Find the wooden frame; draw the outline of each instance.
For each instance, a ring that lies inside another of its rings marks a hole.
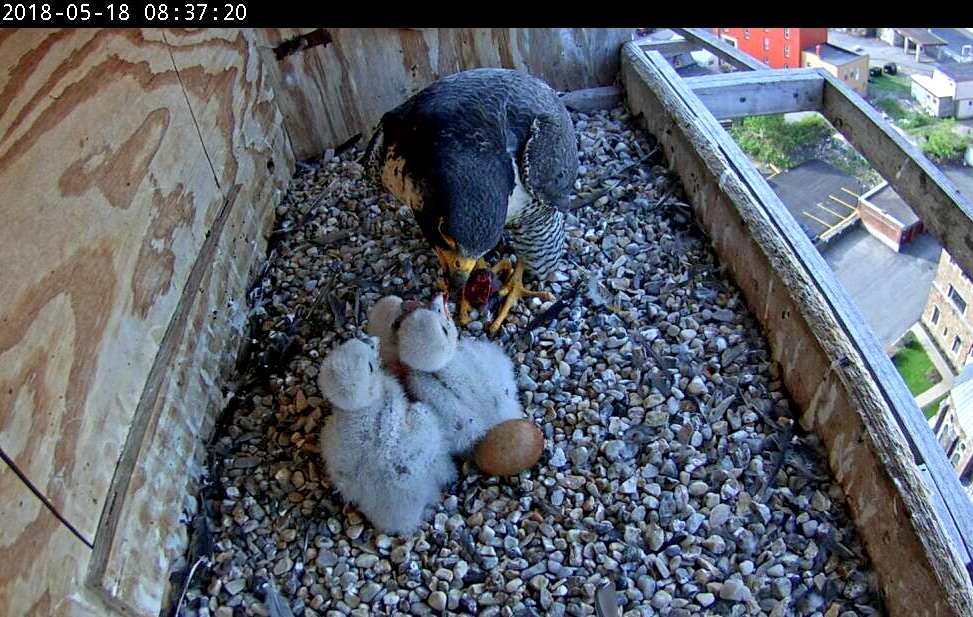
[[[973,509],[927,427],[919,427],[922,416],[882,348],[825,263],[772,190],[702,102],[657,52],[644,53],[637,45],[627,44],[623,50],[622,77],[629,105],[661,143],[668,159],[688,192],[699,222],[712,238],[715,250],[734,276],[755,314],[762,321],[791,396],[805,412],[801,422],[821,436],[829,451],[829,463],[848,498],[850,508],[880,578],[889,611],[896,615],[969,615],[973,609],[973,590],[964,568],[969,558],[967,543],[973,535]],[[874,119],[850,91],[823,75],[823,108],[840,130],[865,119]],[[926,169],[905,150],[881,154],[891,160],[910,157],[903,169]],[[885,130],[856,126],[851,130],[857,135],[885,134]]]
[[[973,228],[972,206],[960,195],[951,181],[900,135],[890,128],[867,102],[832,75],[820,69],[742,71],[730,74],[689,78],[683,81],[719,121],[757,114],[818,111],[859,150],[913,208],[933,234],[968,272],[973,272],[973,255],[965,231]],[[884,392],[918,462],[925,469],[933,491],[941,501],[945,521],[968,569],[973,561],[973,507],[955,481],[955,475],[921,415],[914,412],[916,407],[910,393],[900,388]],[[898,379],[879,362],[872,363],[882,383]]]

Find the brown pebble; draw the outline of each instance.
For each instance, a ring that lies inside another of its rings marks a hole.
[[[483,472],[490,475],[505,476],[516,475],[536,464],[540,458],[543,448],[544,440],[543,435],[534,423],[523,418],[502,422],[489,431],[477,446],[474,453],[475,462]]]

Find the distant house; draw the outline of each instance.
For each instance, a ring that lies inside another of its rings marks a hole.
[[[858,204],[859,215],[866,229],[884,244],[897,252],[906,244],[923,231],[923,223],[887,182],[884,181],[859,197]]]
[[[925,113],[937,118],[952,117],[955,113],[955,102],[953,98],[954,88],[950,88],[944,80],[935,80],[929,76],[920,74],[912,75],[911,95],[919,104]]]
[[[922,322],[952,365],[958,370],[973,359],[973,328],[970,324],[970,320],[973,315],[968,303],[973,301],[973,283],[963,272],[955,261],[943,250],[937,270],[922,317]]]
[[[959,28],[930,28],[929,31],[945,41],[945,45],[936,48],[934,56],[941,62],[973,62],[973,36],[967,29]]]
[[[959,373],[948,395],[931,421],[935,435],[964,486],[969,487],[971,476],[973,476],[973,364],[969,364]]]
[[[856,53],[829,43],[825,42],[803,49],[801,55],[802,67],[822,68],[844,82],[859,94],[864,96],[867,91],[867,84],[869,64],[869,56]]]
[[[902,46],[905,53],[909,53],[913,47],[915,51],[915,58],[917,63],[923,50],[929,48],[935,48],[946,46],[947,42],[928,29],[916,28],[878,28],[878,34],[879,38],[892,46]]]
[[[961,120],[973,117],[973,64],[967,63],[944,63],[937,66],[934,70],[932,79],[938,83],[944,84],[953,99],[955,107],[954,117]]]
[[[741,50],[774,68],[796,68],[802,66],[801,50],[823,43],[828,43],[828,28],[717,28],[716,35]]]

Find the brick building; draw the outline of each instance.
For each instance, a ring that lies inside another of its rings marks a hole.
[[[957,371],[973,359],[973,329],[970,324],[973,311],[967,304],[973,301],[973,282],[965,276],[957,263],[943,249],[937,270],[921,320],[946,357]]]
[[[966,366],[959,374],[947,397],[941,404],[937,413],[930,422],[936,437],[946,453],[947,458],[959,477],[963,486],[970,490],[970,481],[973,474],[973,364]]]
[[[909,242],[924,230],[923,223],[887,182],[882,182],[858,198],[858,213],[867,231],[888,247],[898,252]]]
[[[803,66],[801,54],[803,50],[828,42],[828,28],[719,28],[716,35],[741,50],[775,68],[797,68]]]

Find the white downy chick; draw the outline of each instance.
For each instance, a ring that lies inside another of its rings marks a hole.
[[[398,364],[398,348],[397,337],[392,326],[401,314],[403,301],[399,296],[390,295],[382,298],[370,309],[367,316],[368,321],[366,332],[371,336],[377,337],[380,342],[380,351],[379,355],[382,367],[388,370],[395,370]]]
[[[491,428],[504,421],[523,417],[514,376],[513,362],[499,347],[490,342],[458,337],[456,327],[443,300],[437,297],[427,309],[418,309],[405,318],[399,330],[399,358],[408,369],[406,381],[410,393],[414,399],[432,407],[438,416],[441,430],[449,452],[466,456]]]
[[[331,402],[333,411],[322,428],[320,443],[325,466],[332,483],[346,501],[353,503],[381,531],[392,534],[410,534],[420,526],[427,507],[438,501],[443,487],[456,480],[456,469],[445,447],[435,414],[428,406],[408,401],[400,384],[378,366],[379,340],[371,336],[367,342],[352,339],[333,350],[323,362],[318,377],[318,385],[323,395]]]

